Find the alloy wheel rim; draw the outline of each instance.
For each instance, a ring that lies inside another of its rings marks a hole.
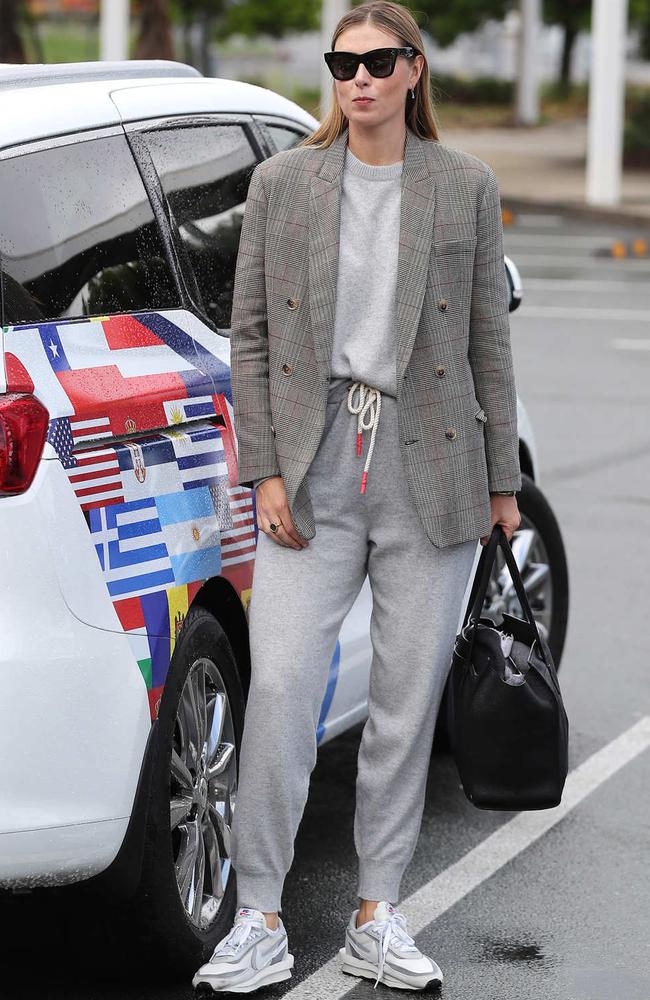
[[[236,757],[233,719],[224,681],[215,663],[207,658],[198,658],[190,667],[180,697],[175,721],[171,757],[170,802],[170,824],[177,888],[187,917],[197,928],[205,930],[212,924],[220,909],[231,865],[230,854],[231,826],[237,786]]]

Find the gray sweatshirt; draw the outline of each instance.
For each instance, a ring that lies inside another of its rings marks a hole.
[[[360,160],[346,147],[342,184],[339,252],[334,333],[331,366],[331,385],[349,379],[362,381],[388,395],[396,396],[395,298],[401,201],[401,180],[403,160],[387,165],[370,165]],[[255,488],[270,476],[254,481]]]

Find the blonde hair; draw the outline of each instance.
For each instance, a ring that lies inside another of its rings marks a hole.
[[[424,50],[424,44],[420,30],[410,11],[402,5],[391,0],[370,0],[353,8],[342,16],[336,25],[332,38],[331,49],[334,50],[336,41],[342,32],[353,25],[369,23],[383,29],[397,37],[401,46],[411,45],[422,55],[424,62],[421,74],[414,88],[415,96],[412,100],[409,91],[405,104],[405,123],[420,138],[439,141],[439,131],[432,98],[429,67]],[[348,126],[348,118],[343,113],[337,100],[335,84],[332,80],[332,101],[330,109],[317,129],[297,145],[302,146],[315,146],[326,149]]]

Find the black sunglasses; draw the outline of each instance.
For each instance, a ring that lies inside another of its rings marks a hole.
[[[403,55],[409,59],[417,54],[417,50],[411,46],[404,47],[390,47],[373,49],[361,54],[349,52],[338,51],[324,52],[324,58],[334,78],[340,80],[348,80],[353,79],[361,62],[371,75],[379,78],[388,77],[393,73],[398,55]]]

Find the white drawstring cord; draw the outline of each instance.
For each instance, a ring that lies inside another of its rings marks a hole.
[[[370,443],[362,477],[360,493],[365,493],[366,487],[367,475],[374,447],[375,436],[379,419],[381,407],[381,391],[361,381],[354,381],[351,386],[348,393],[348,400],[347,404],[349,412],[358,415],[357,428],[357,456],[361,455],[362,445],[362,431],[372,428]],[[358,405],[353,404],[353,395],[358,388],[359,394],[359,401]],[[369,420],[366,424],[364,418],[369,415]]]

